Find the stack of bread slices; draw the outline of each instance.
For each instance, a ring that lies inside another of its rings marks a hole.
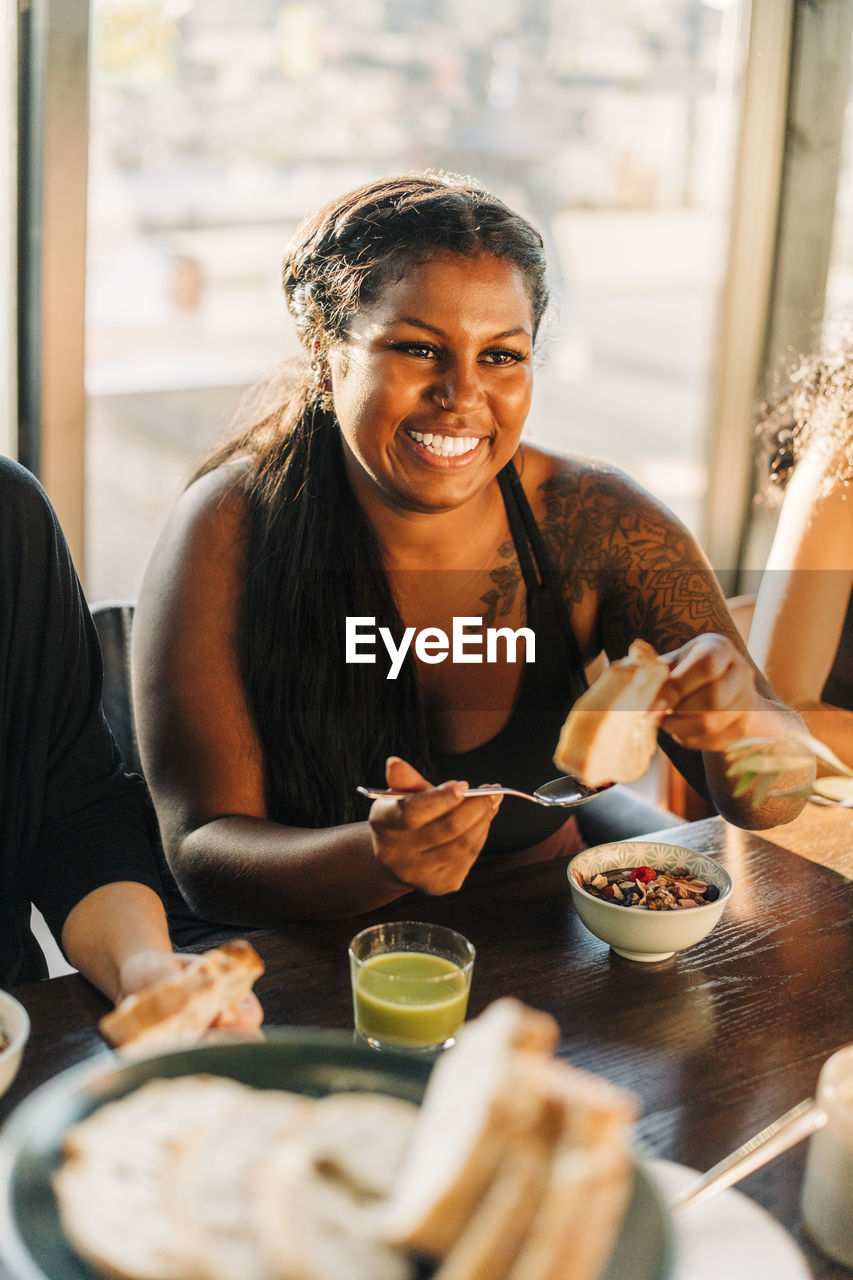
[[[421,1107],[381,1094],[339,1093],[316,1099],[275,1090],[254,1090],[229,1079],[201,1075],[152,1080],[123,1099],[104,1105],[69,1131],[55,1185],[65,1232],[79,1253],[104,1274],[138,1280],[407,1280],[431,1274],[442,1280],[593,1280],[601,1274],[620,1224],[632,1181],[629,1145],[636,1108],[633,1096],[552,1056],[558,1033],[552,1018],[506,998],[467,1025],[433,1069]]]
[[[621,1223],[631,1180],[629,1145],[637,1105],[632,1094],[552,1057],[559,1031],[553,1019],[510,998],[494,1002],[481,1017],[467,1025],[457,1044],[434,1068],[410,1145],[385,1214],[385,1235],[400,1245],[440,1259],[439,1280],[594,1280],[601,1272]]]

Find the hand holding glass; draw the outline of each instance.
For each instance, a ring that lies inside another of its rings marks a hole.
[[[475,951],[471,943],[453,929],[427,923],[406,921],[374,925],[360,932],[350,943],[349,954],[356,1031],[371,1047],[431,1051],[450,1046],[466,1015]]]

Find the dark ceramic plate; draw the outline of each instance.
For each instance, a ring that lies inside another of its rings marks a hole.
[[[264,1042],[214,1044],[126,1064],[115,1056],[73,1068],[38,1089],[16,1109],[0,1133],[0,1263],[12,1280],[95,1280],[97,1273],[75,1255],[64,1239],[50,1182],[58,1163],[65,1130],[104,1103],[128,1093],[150,1078],[209,1072],[262,1088],[280,1088],[315,1096],[341,1091],[376,1091],[419,1103],[430,1071],[430,1063],[399,1054],[374,1052],[342,1032],[270,1029]],[[642,1166],[637,1164],[632,1198],[614,1251],[602,1280],[670,1280],[674,1250],[670,1219],[658,1193]]]

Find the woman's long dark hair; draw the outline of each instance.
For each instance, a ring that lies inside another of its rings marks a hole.
[[[236,456],[249,459],[241,479],[246,501],[246,566],[238,635],[239,657],[250,709],[263,754],[268,815],[272,820],[308,827],[331,826],[365,816],[354,787],[361,781],[383,782],[385,756],[396,752],[429,773],[430,751],[414,666],[408,659],[395,682],[387,679],[384,664],[348,664],[345,660],[345,625],[347,617],[372,617],[399,639],[403,629],[373,530],[353,495],[345,473],[341,437],[329,395],[325,358],[331,343],[345,339],[348,319],[415,263],[450,254],[472,257],[488,254],[510,260],[521,272],[531,300],[535,333],[548,301],[542,240],[534,227],[485,190],[457,175],[407,174],[369,184],[329,204],[301,225],[284,259],[283,282],[287,304],[312,365],[285,371],[268,403],[237,436],[206,459],[200,475]]]

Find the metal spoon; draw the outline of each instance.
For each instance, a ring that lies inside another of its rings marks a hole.
[[[484,786],[470,789],[470,794],[483,795],[503,794],[518,797],[541,805],[550,806],[578,807],[608,788],[611,784],[595,788],[589,788],[571,776],[563,776],[547,783],[530,793],[504,786]],[[404,797],[415,793],[405,790],[372,788],[360,786],[356,790],[371,799],[391,797]]]
[[[822,1127],[826,1120],[826,1114],[813,1098],[804,1100],[767,1126],[718,1163],[672,1199],[669,1206],[672,1212],[679,1212],[691,1205],[698,1204],[734,1184]]]

